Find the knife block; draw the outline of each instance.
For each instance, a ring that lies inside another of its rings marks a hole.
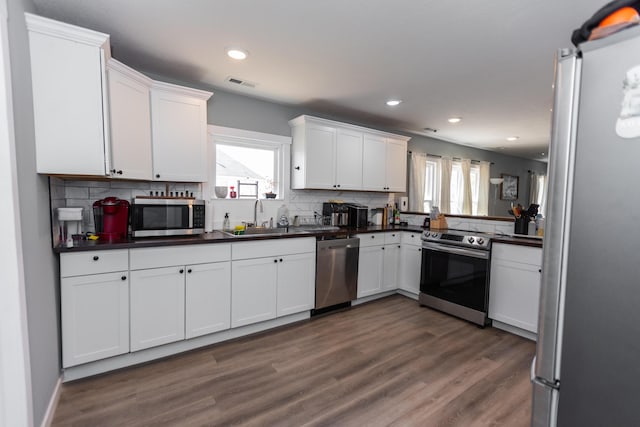
[[[437,218],[432,218],[430,221],[430,229],[446,229],[449,227],[448,226],[445,215],[444,214],[440,214]]]

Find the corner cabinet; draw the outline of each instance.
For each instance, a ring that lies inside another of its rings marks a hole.
[[[160,82],[153,82],[151,89],[151,121],[153,148],[153,179],[163,181],[207,182],[207,101],[213,93]]]
[[[25,13],[29,39],[36,148],[36,169],[38,173],[53,174],[69,174],[106,176],[109,168],[109,125],[105,115],[107,98],[106,91],[106,62],[110,56],[109,35]]]
[[[407,143],[410,138],[361,127],[307,116],[301,116],[290,121],[293,135],[291,185],[293,189],[318,189],[393,192],[406,192]]]

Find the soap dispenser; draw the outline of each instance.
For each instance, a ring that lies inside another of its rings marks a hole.
[[[223,222],[223,230],[229,230],[230,228],[230,224],[229,213],[225,213],[224,219]]]

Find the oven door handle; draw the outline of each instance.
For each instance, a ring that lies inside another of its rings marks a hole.
[[[433,243],[423,242],[422,248],[424,249],[436,251],[447,253],[451,253],[460,255],[483,259],[489,259],[489,251],[469,249],[449,245],[431,244]]]

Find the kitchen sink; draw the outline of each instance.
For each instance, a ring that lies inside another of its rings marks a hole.
[[[228,236],[231,236],[239,238],[246,237],[273,236],[277,236],[293,234],[304,234],[310,232],[299,227],[279,228],[250,227],[245,229],[243,234],[235,234],[232,232],[224,231],[220,230],[220,232]]]

